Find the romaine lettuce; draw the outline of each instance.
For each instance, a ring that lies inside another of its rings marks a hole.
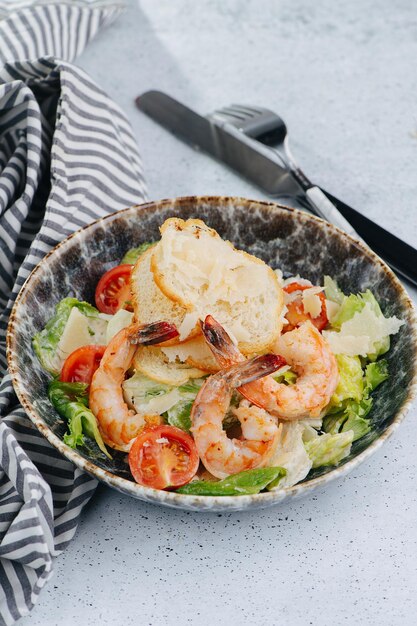
[[[189,495],[220,496],[230,496],[249,495],[256,494],[274,482],[276,487],[280,479],[284,477],[286,473],[285,469],[281,467],[265,467],[240,472],[219,481],[193,481],[184,486],[177,489],[178,493]]]
[[[364,387],[364,380],[361,362],[358,356],[349,356],[340,354],[336,356],[339,373],[339,382],[333,395],[330,402],[329,409],[333,409],[340,410],[343,401],[350,399],[358,401],[362,398]]]
[[[138,258],[147,250],[151,247],[155,245],[155,242],[146,242],[133,249],[128,250],[122,259],[120,264],[135,264]]]
[[[345,296],[339,310],[336,315],[332,317],[331,325],[333,330],[323,331],[323,335],[329,343],[334,353],[338,354],[342,353],[350,356],[359,355],[365,357],[369,360],[374,361],[381,355],[388,351],[390,346],[390,335],[397,333],[404,322],[395,317],[386,318],[383,314],[377,301],[371,292],[367,291],[356,295]]]
[[[370,432],[370,423],[366,418],[372,408],[373,400],[370,394],[375,388],[389,377],[387,360],[381,360],[367,365],[363,374],[358,357],[350,357],[343,355],[337,355],[340,376],[339,383],[327,409],[327,414],[323,421],[323,429],[326,433],[333,434],[352,430],[354,434],[353,442]]]
[[[286,474],[279,486],[280,487],[292,486],[305,478],[312,467],[312,463],[306,451],[303,439],[304,432],[306,427],[303,423],[296,422],[284,422],[279,426],[280,430],[280,438],[270,462],[271,466],[279,466],[285,468]],[[271,490],[277,488],[275,482],[271,482],[266,489]]]
[[[87,383],[65,383],[55,380],[49,383],[48,390],[48,396],[52,404],[59,414],[67,420],[69,430],[64,436],[64,442],[68,445],[73,448],[84,445],[84,433],[96,442],[101,451],[109,458],[111,458],[102,439],[98,426],[96,418],[87,405],[88,401]]]
[[[347,456],[349,455],[354,435],[353,431],[349,430],[338,434],[323,434],[305,443],[305,448],[312,462],[312,467],[315,468],[326,466],[336,465]]]
[[[92,322],[88,329],[89,334],[92,338],[91,343],[95,342],[93,340],[95,333],[94,322],[100,320],[100,315],[98,310],[87,302],[79,301],[75,298],[68,297],[60,301],[56,306],[54,316],[47,323],[44,329],[35,334],[33,338],[33,347],[38,358],[45,370],[55,375],[59,373],[65,356],[59,353],[59,343],[64,331],[72,310],[75,307],[87,318]],[[103,320],[105,326],[108,323]]]
[[[324,276],[324,285],[325,295],[327,299],[338,304],[342,304],[345,297],[344,293],[340,289],[335,281],[329,276]]]
[[[178,387],[175,387],[154,381],[140,373],[137,372],[134,376],[124,382],[123,387],[125,398],[129,405],[133,406],[138,412],[153,412],[160,415],[163,415],[168,423],[188,432],[191,426],[190,416],[193,403],[198,392],[204,382],[204,378],[190,380],[186,383]]]
[[[365,373],[365,389],[368,393],[372,391],[383,382],[389,378],[388,363],[385,359],[383,359],[376,362],[370,363],[366,366]]]
[[[281,373],[279,373],[279,372],[272,375],[272,376],[276,382],[286,384],[286,385],[290,385],[295,383],[297,379],[297,374],[289,369]]]

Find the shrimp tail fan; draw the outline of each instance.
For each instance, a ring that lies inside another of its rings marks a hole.
[[[258,379],[273,373],[284,365],[286,365],[286,361],[280,355],[270,354],[262,355],[233,366],[227,371],[227,378],[232,387],[239,387]]]
[[[243,356],[221,324],[214,319],[211,315],[207,315],[205,319],[201,324],[202,331],[206,341],[216,360],[222,368],[228,367],[233,364],[238,363],[243,360]]]
[[[133,344],[150,345],[163,343],[179,335],[178,331],[174,325],[168,322],[161,321],[148,324],[132,326],[128,334],[129,343]]]

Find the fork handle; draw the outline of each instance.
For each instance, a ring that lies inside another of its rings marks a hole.
[[[343,216],[332,202],[327,197],[320,188],[316,186],[312,186],[305,192],[309,201],[316,211],[318,215],[327,221],[335,225],[350,235],[357,239],[361,240],[361,238],[348,221]]]

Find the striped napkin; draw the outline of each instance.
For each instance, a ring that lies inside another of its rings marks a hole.
[[[69,63],[101,28],[115,19],[121,11],[121,6],[110,2],[89,2],[53,3],[45,2],[28,2],[0,3],[0,99],[0,458],[0,624],[9,625],[30,611],[53,571],[53,558],[63,550],[74,535],[82,508],[94,493],[96,481],[76,468],[53,448],[33,426],[18,403],[7,371],[5,349],[7,321],[15,298],[27,276],[49,249],[76,229],[106,214],[141,201],[145,196],[141,164],[129,123],[119,109],[84,72]],[[20,9],[10,13],[11,5]]]

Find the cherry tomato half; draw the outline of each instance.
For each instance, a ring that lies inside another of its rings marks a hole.
[[[191,436],[180,429],[169,425],[162,425],[145,429],[136,438],[130,450],[128,459],[131,472],[136,482],[145,486],[157,489],[166,489],[172,487],[179,487],[189,482],[196,473],[199,465],[199,458],[195,443]]]
[[[90,384],[94,373],[99,366],[102,357],[107,346],[95,345],[87,345],[79,348],[74,351],[68,356],[63,365],[60,376],[60,380],[63,382],[82,382]]]
[[[114,314],[118,310],[122,308],[132,311],[131,303],[130,278],[133,265],[128,264],[122,264],[111,269],[102,276],[97,285],[95,293],[95,299],[96,305],[100,312],[108,314]]]
[[[324,292],[317,293],[321,301],[321,309],[320,314],[313,319],[310,314],[304,311],[303,302],[301,296],[286,305],[288,310],[285,316],[289,324],[283,328],[285,332],[293,329],[301,323],[305,321],[310,320],[316,328],[320,331],[326,327],[328,320],[325,298]],[[310,285],[302,285],[296,282],[292,282],[284,287],[284,291],[289,294],[298,291],[303,291],[312,287]]]

